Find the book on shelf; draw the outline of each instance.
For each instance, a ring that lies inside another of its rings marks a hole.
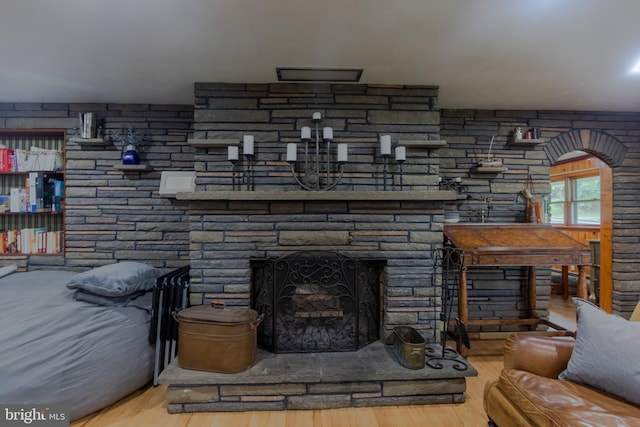
[[[0,172],[14,172],[14,150],[4,147],[0,147]]]

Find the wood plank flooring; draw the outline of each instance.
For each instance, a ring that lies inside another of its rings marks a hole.
[[[211,413],[167,414],[166,409],[166,386],[146,387],[111,406],[72,423],[71,427],[100,427],[104,426],[125,427],[152,427],[333,427],[402,427],[447,426],[484,427],[488,424],[482,404],[483,390],[487,381],[498,376],[502,367],[502,340],[477,340],[472,342],[472,349],[468,360],[478,372],[478,376],[467,378],[466,402],[459,404],[452,404],[333,409],[329,410],[289,411],[264,411],[233,413]],[[550,303],[552,321],[575,331],[575,309],[571,300],[565,302],[559,296],[552,296]]]

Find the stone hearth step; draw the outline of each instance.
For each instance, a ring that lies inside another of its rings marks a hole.
[[[466,377],[477,376],[477,371],[463,358],[450,349],[446,350],[446,358],[441,361],[442,347],[427,344],[427,366],[418,370],[406,369],[399,364],[394,354],[394,348],[377,341],[355,352],[275,354],[259,349],[256,364],[247,371],[236,374],[221,374],[180,368],[176,359],[160,374],[159,383],[168,384],[167,409],[169,413],[220,411],[289,410],[398,405],[461,403],[465,401]]]

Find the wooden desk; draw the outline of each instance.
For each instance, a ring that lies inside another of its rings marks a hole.
[[[462,251],[463,255],[460,271],[458,297],[459,301],[458,312],[459,318],[466,326],[500,325],[528,325],[532,330],[541,322],[556,329],[563,329],[536,316],[536,266],[575,265],[578,269],[578,278],[577,297],[587,299],[587,288],[585,268],[590,262],[590,248],[546,224],[510,223],[485,223],[483,224],[444,224],[444,234],[454,247]],[[496,319],[470,320],[468,311],[467,269],[471,266],[528,266],[528,291],[529,317],[524,319]],[[465,357],[469,350],[463,346],[460,339],[456,337],[459,353]]]

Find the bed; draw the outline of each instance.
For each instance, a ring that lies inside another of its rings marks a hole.
[[[153,375],[154,363],[154,348],[149,342],[152,289],[160,272],[152,267],[144,266],[143,280],[131,289],[130,283],[118,282],[120,276],[131,271],[123,268],[124,262],[82,273],[52,270],[40,270],[10,274],[0,279],[0,399],[3,404],[43,404],[55,406],[67,412],[72,421],[111,404],[149,383]],[[83,275],[89,277],[88,286],[73,284],[74,279]],[[105,290],[100,287],[108,277]],[[140,270],[139,263],[130,263]],[[142,277],[136,269],[136,279]],[[118,280],[113,281],[114,273]]]

